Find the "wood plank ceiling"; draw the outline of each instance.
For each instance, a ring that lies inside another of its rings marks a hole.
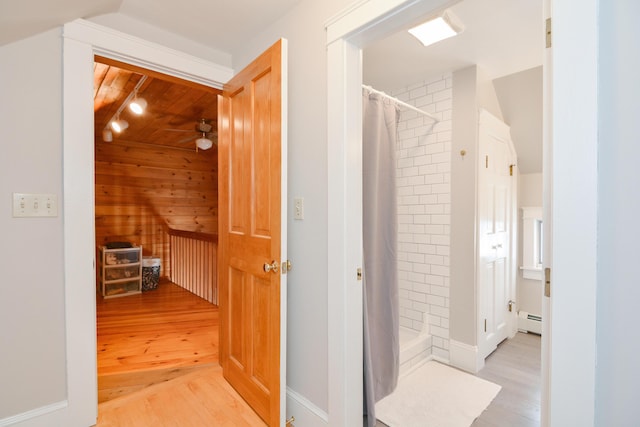
[[[110,121],[145,74],[147,78],[138,90],[138,97],[144,98],[149,105],[141,116],[134,115],[126,105],[118,117],[129,122],[129,127],[121,133],[112,132],[114,141],[128,141],[195,150],[195,139],[203,135],[195,130],[200,119],[210,120],[213,130],[217,129],[217,96],[221,91],[216,89],[127,65],[109,59],[97,57],[94,66],[94,104],[95,138],[96,144],[103,141],[102,131],[108,127]],[[209,135],[214,142],[217,140]]]

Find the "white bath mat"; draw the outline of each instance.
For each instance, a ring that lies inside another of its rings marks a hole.
[[[469,427],[473,422],[491,402],[500,390],[501,386],[431,360],[401,379],[395,391],[390,395],[380,401],[376,404],[376,415],[379,420],[391,427]]]

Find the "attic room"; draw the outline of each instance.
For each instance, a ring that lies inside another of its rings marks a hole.
[[[103,402],[217,362],[217,224],[217,96],[220,90],[97,56],[94,65],[95,186],[95,221],[97,276],[98,402]],[[131,106],[134,102],[141,108],[135,111]]]

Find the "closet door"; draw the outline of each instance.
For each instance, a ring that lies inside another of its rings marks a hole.
[[[496,349],[497,345],[509,336],[515,311],[509,312],[509,301],[515,298],[514,258],[512,249],[514,228],[513,228],[516,205],[513,188],[516,184],[516,177],[511,175],[511,165],[516,164],[508,126],[484,110],[481,110],[479,124],[478,205],[478,296],[479,306],[478,345],[481,357],[485,358]]]

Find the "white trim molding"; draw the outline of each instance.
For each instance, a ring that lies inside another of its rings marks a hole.
[[[28,421],[41,416],[47,414],[66,408],[68,405],[68,400],[62,401],[47,405],[37,408],[15,415],[6,418],[0,419],[0,427],[10,426],[22,422]]]
[[[481,357],[477,347],[454,340],[450,340],[449,350],[450,358],[450,365],[468,372],[476,373],[484,367],[484,359]]]
[[[303,396],[288,387],[287,387],[286,392],[287,396],[286,403],[288,417],[292,416],[295,417],[295,423],[301,425],[309,427],[325,427],[329,425],[329,415]]]
[[[93,45],[95,54],[104,56],[151,70],[157,71],[190,81],[222,89],[222,84],[230,80],[234,73],[232,69],[134,36],[81,19],[65,24],[63,34],[65,38]],[[158,64],[168,64],[163,66]]]
[[[51,414],[48,420],[37,425],[56,425],[74,427],[82,427],[95,424],[97,416],[95,288],[86,284],[95,282],[95,227],[93,178],[94,174],[94,124],[92,95],[94,55],[99,54],[174,76],[218,88],[232,76],[231,69],[83,20],[77,20],[65,25],[63,31],[63,143],[63,200],[65,292],[65,309],[67,348],[67,408]]]

